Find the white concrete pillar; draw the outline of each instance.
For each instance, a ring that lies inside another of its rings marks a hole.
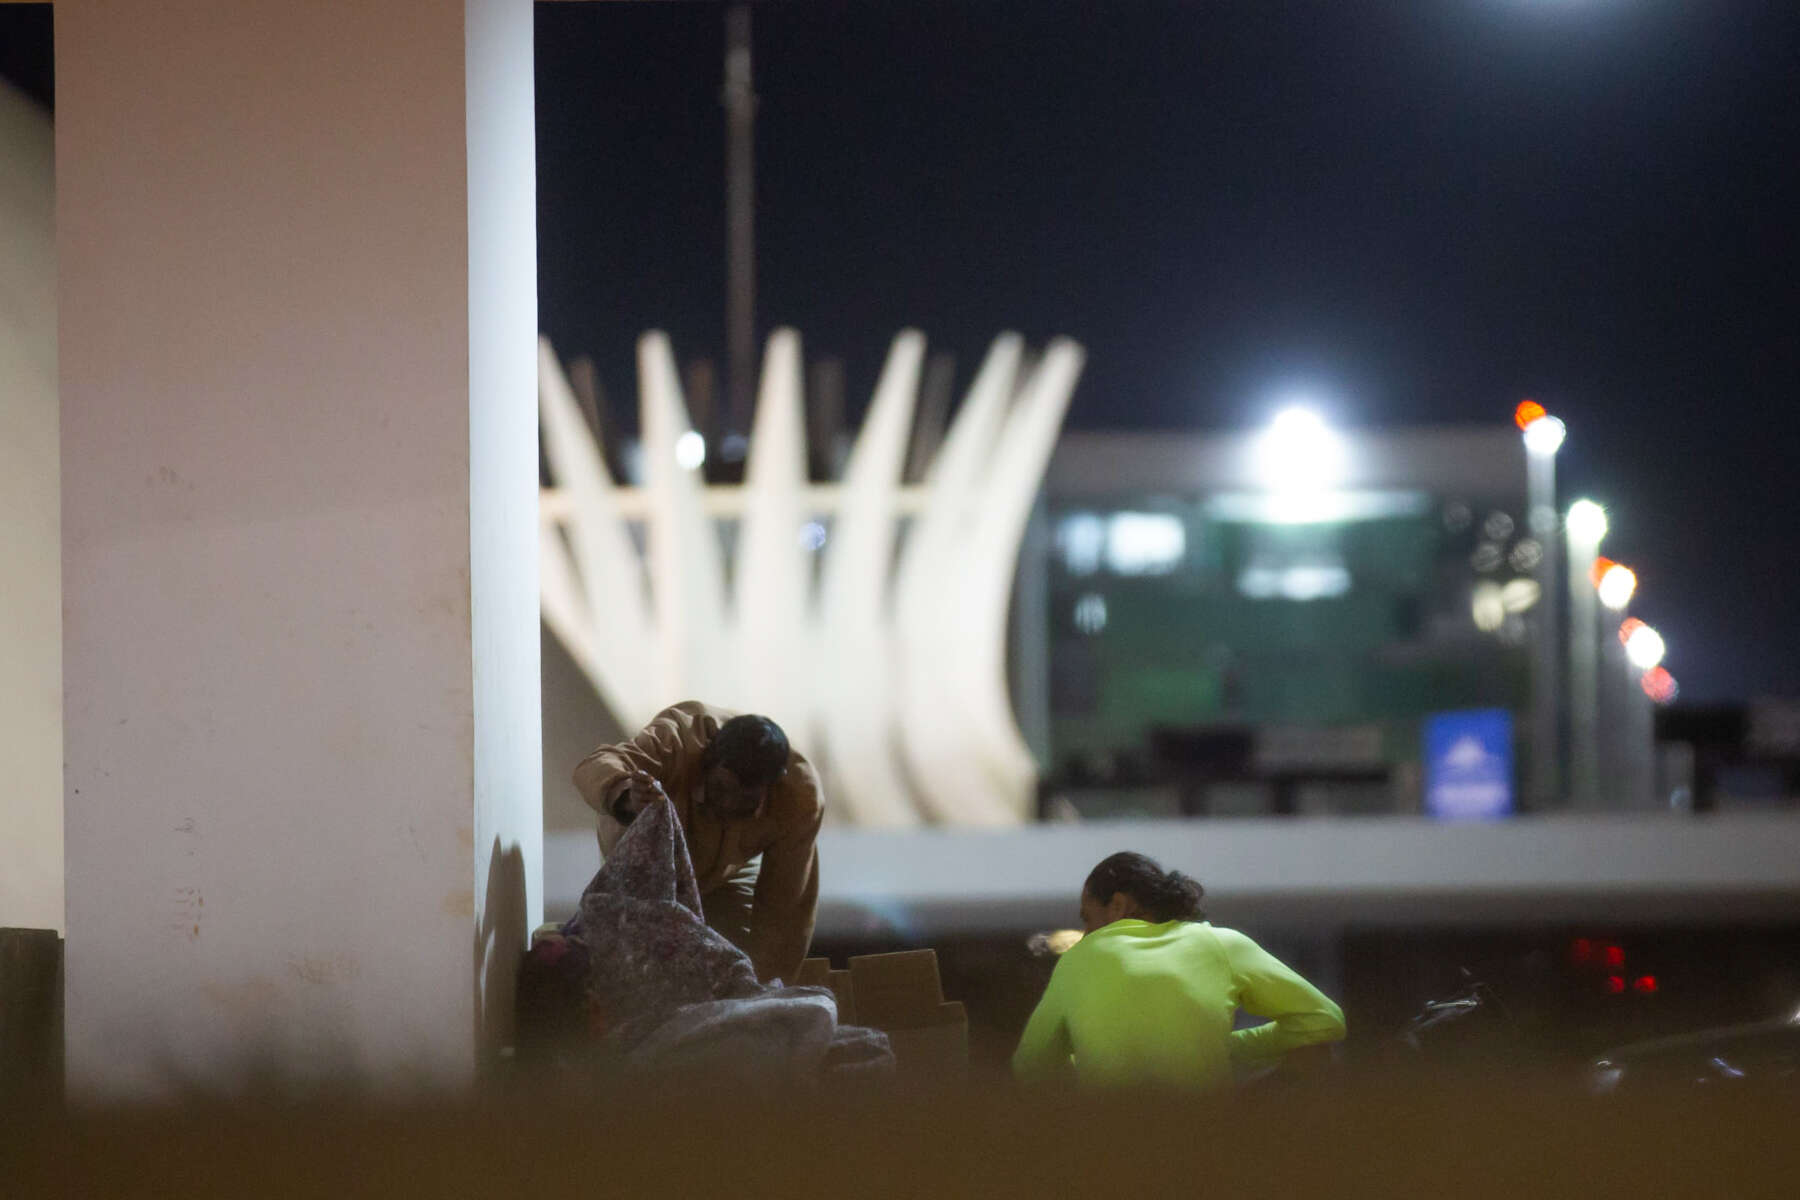
[[[25,96],[0,80],[0,926],[63,929],[60,558],[53,161],[50,117]]]
[[[68,930],[67,1014],[69,1081],[76,1096],[151,1094],[181,1079],[229,1086],[252,1064],[380,1082],[466,1082],[508,1021],[515,954],[538,913],[541,835],[536,578],[535,269],[532,20],[530,0],[58,0],[56,20]]]

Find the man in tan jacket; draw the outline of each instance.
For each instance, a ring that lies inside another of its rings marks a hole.
[[[789,745],[781,728],[765,717],[735,714],[693,700],[667,707],[628,742],[598,747],[575,768],[574,782],[585,802],[597,812],[601,854],[610,855],[625,826],[662,794],[670,798],[688,843],[708,924],[749,955],[760,980],[779,978],[791,983],[809,947],[814,926],[818,892],[818,858],[815,843],[824,810],[817,771]]]

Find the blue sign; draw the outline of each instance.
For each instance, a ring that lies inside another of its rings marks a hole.
[[[1445,820],[1478,820],[1504,817],[1514,812],[1512,714],[1503,708],[1442,713],[1427,719],[1424,730],[1424,812]]]

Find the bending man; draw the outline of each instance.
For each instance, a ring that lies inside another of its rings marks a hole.
[[[781,728],[766,717],[736,714],[689,700],[666,708],[629,741],[597,748],[576,767],[573,780],[584,801],[597,812],[601,854],[609,856],[625,826],[661,793],[668,795],[681,822],[695,870],[707,923],[748,954],[761,980],[792,980],[810,945],[818,896],[818,861],[815,843],[823,812],[823,797],[816,770],[790,746]]]

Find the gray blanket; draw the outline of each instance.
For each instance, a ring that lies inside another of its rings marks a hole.
[[[893,1061],[885,1033],[838,1023],[835,999],[828,989],[759,984],[747,955],[705,923],[695,876],[678,817],[665,798],[634,819],[582,896],[578,914],[563,931],[586,958],[584,996],[588,1028],[602,1034],[609,1051],[630,1071],[727,1074],[748,1082],[793,1083],[827,1073],[891,1070]]]

